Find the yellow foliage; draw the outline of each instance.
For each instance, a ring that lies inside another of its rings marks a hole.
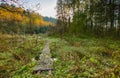
[[[2,21],[6,21],[6,22],[10,21],[14,22],[12,21],[16,22],[14,23],[21,22],[22,25],[27,25],[33,23],[31,24],[35,24],[34,25],[39,27],[40,26],[48,26],[53,24],[50,22],[45,22],[42,16],[36,13],[32,12],[31,11],[30,16],[26,11],[26,14],[22,14],[24,13],[24,9],[23,9],[19,7],[18,8],[16,7],[9,6],[5,6],[5,8],[1,7],[0,8],[0,20]],[[5,9],[6,7],[8,9]]]
[[[13,17],[15,18],[12,18],[16,21],[22,21],[22,16],[19,14],[14,14]]]
[[[21,21],[23,22],[21,22],[23,26],[24,25],[29,24],[30,19],[28,17],[24,16],[23,19],[25,19]]]
[[[35,19],[34,24],[37,26],[41,25],[40,24],[40,20],[39,19]]]
[[[19,13],[21,14],[25,11],[21,8],[20,7],[16,8]]]

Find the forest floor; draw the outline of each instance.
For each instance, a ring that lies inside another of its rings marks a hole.
[[[48,76],[48,78],[119,78],[120,76],[120,41],[118,40],[104,39],[91,37],[83,36],[85,37],[64,36],[62,39],[58,37],[51,36],[35,35],[4,35],[0,34],[0,78],[46,78],[44,77]],[[46,71],[38,75],[34,74],[32,74],[33,68],[37,65],[37,61],[41,52],[44,47],[46,39],[50,41],[50,46],[52,57],[55,61],[54,62],[54,68],[52,76],[47,75]]]

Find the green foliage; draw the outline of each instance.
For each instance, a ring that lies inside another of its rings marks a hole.
[[[119,38],[120,36],[120,25],[119,27],[120,20],[119,22],[120,17],[120,13],[119,0],[104,0],[106,1],[100,0],[82,0],[57,0],[57,16],[59,21],[60,19],[61,23],[62,24],[58,23],[57,26],[60,25],[61,25],[62,28],[59,28],[59,30],[67,30],[64,32],[59,34],[69,33],[74,35],[78,35],[82,33],[90,35],[93,35],[98,37],[102,37],[107,36],[112,37],[116,38],[115,37]]]
[[[48,26],[42,26],[40,27],[35,29],[35,31],[37,34],[41,33],[45,33],[52,27]]]
[[[32,36],[26,35],[26,38],[25,36],[9,35],[0,35],[0,44],[1,42],[0,46],[2,46],[4,47],[1,47],[0,56],[1,54],[0,63],[0,76],[1,78],[5,77],[9,78],[8,77],[16,78],[23,77],[21,78],[28,77],[32,77],[31,72],[32,74],[32,69],[36,64],[38,62],[34,61],[33,63],[32,58],[35,58],[38,54],[39,56],[40,52],[42,49],[44,42],[44,40],[40,39],[41,40],[37,40],[38,38],[35,37],[37,36]],[[9,48],[7,50],[3,48],[5,47]],[[36,41],[36,39],[38,44],[36,46]]]
[[[76,12],[73,17],[73,21],[70,29],[72,32],[73,33],[79,33],[84,31],[85,27],[86,20],[85,22],[86,15],[83,13]]]
[[[111,78],[115,78],[119,77],[120,73],[119,70],[120,72],[120,52],[118,48],[119,46],[119,41],[115,41],[108,39],[103,39],[87,37],[82,38],[73,36],[64,36],[63,39],[61,39],[57,37],[44,37],[39,35],[35,35],[29,36],[31,35],[22,36],[0,35],[0,46],[5,46],[3,47],[1,47],[0,58],[0,77],[4,77],[21,78],[39,78],[46,77],[47,73],[48,72],[42,72],[42,73],[38,75],[32,74],[33,68],[36,66],[37,62],[36,60],[31,60],[40,54],[45,42],[45,40],[49,40],[51,42],[50,45],[50,46],[52,57],[53,58],[55,59],[54,64],[54,68],[52,76],[52,78],[60,78],[58,77],[64,78],[62,77],[69,78],[77,78],[86,77],[91,78],[95,77],[97,78],[102,77]],[[19,41],[19,39],[21,39],[24,38],[23,43],[18,43],[18,42],[11,44],[7,44],[11,42],[11,40],[15,41]],[[6,50],[3,48],[7,46],[8,50]],[[36,38],[37,40],[37,46],[36,43]],[[48,77],[50,77],[49,74]]]
[[[111,77],[109,78],[113,77],[115,78],[120,76],[117,74],[115,74],[116,68],[116,66],[119,67],[119,59],[115,59],[116,56],[117,58],[117,55],[113,55],[113,56],[109,57],[109,54],[114,54],[113,49],[112,47],[109,51],[108,48],[110,44],[115,46],[117,47],[119,46],[118,41],[115,45],[116,41],[112,41],[112,43],[111,44],[111,40],[107,39],[99,39],[88,37],[80,38],[73,36],[66,36],[61,40],[57,41],[53,38],[52,37],[51,41],[56,41],[57,45],[56,43],[55,45],[58,46],[53,48],[56,49],[56,48],[58,49],[54,51],[55,56],[57,56],[58,60],[56,61],[54,65],[55,67],[55,71],[53,73],[55,78],[58,77],[78,78],[85,77],[91,78],[92,77]],[[120,53],[116,48],[114,51],[118,51],[117,53]],[[113,58],[114,57],[114,60]]]

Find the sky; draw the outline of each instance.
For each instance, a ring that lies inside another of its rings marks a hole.
[[[24,4],[28,4],[25,6],[29,8],[27,9],[33,9],[38,10],[35,12],[38,12],[43,16],[53,17],[56,18],[56,12],[55,8],[56,6],[57,0],[26,0],[27,3]],[[40,3],[40,7],[41,8],[37,9],[34,8],[36,4],[37,4]],[[32,6],[32,7],[31,8],[31,6]]]
[[[55,17],[56,15],[56,10],[55,9],[57,0],[41,0],[41,9],[40,13],[44,16],[48,16]]]
[[[19,5],[20,4],[25,7],[25,8],[30,10],[31,8],[34,12],[35,11],[39,13],[43,16],[53,17],[56,18],[56,12],[55,8],[56,6],[57,0],[17,0],[19,1]],[[4,0],[6,1],[10,4],[13,4],[12,1],[8,0]],[[36,9],[36,4],[37,4],[40,3],[40,7]],[[18,5],[16,4],[14,3],[14,5]],[[1,3],[1,0],[0,1]]]

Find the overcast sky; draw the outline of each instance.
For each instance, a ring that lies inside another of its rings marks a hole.
[[[56,10],[55,9],[56,5],[56,1],[58,0],[41,0],[41,6],[42,8],[40,12],[42,15],[47,16],[55,17],[56,15]]]
[[[56,10],[55,9],[57,1],[58,0],[19,0],[19,4],[23,4],[21,5],[23,6],[27,9],[34,9],[37,13],[38,12],[43,16],[54,17],[55,19],[56,15]],[[37,12],[36,9],[35,8],[36,4],[37,4],[40,3],[40,8],[37,8]],[[11,4],[13,3],[9,0],[5,0],[10,4]],[[14,4],[16,5],[15,2]],[[24,1],[24,5],[23,3]],[[0,1],[1,3],[1,0]]]
[[[27,1],[27,5],[26,6],[28,7],[32,5],[32,7],[36,5],[35,4],[39,3],[40,1],[40,7],[42,8],[38,9],[37,13],[38,12],[43,16],[54,17],[55,19],[56,15],[56,10],[55,9],[57,0],[24,0]]]

